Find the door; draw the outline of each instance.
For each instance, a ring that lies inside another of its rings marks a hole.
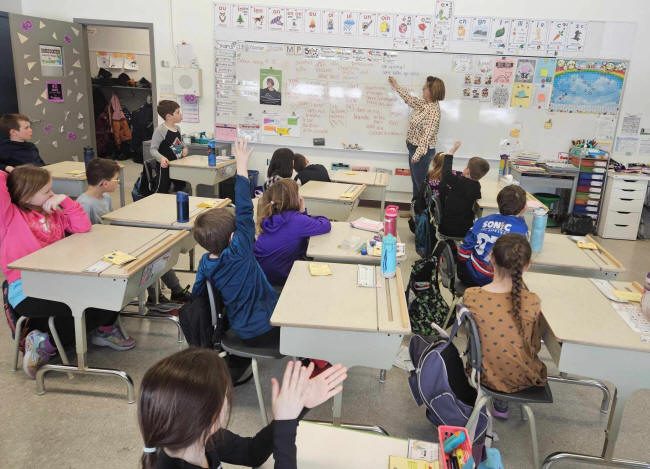
[[[87,92],[87,54],[82,40],[81,25],[50,19],[9,14],[11,41],[19,111],[31,118],[33,130],[32,142],[36,144],[44,161],[48,164],[66,160],[83,160],[83,146],[93,146],[88,121],[90,113],[90,102]]]
[[[13,59],[11,51],[11,44],[9,24],[9,18],[8,14],[4,12],[0,12],[0,63],[4,65],[0,69],[0,90],[3,90],[0,94],[0,114],[10,113],[14,113],[18,112],[18,108],[15,79],[13,65]]]

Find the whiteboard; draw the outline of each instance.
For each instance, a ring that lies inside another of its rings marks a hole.
[[[445,80],[446,98],[441,103],[441,121],[437,149],[444,150],[456,140],[463,140],[462,154],[473,154],[494,160],[502,152],[500,145],[514,127],[520,129],[520,149],[537,151],[547,158],[555,158],[558,152],[568,151],[572,139],[598,137],[602,135],[604,119],[615,125],[615,116],[604,118],[597,114],[552,113],[533,104],[530,108],[496,107],[490,102],[464,99],[462,94],[464,74],[452,70],[453,59],[460,54],[318,47],[318,58],[305,57],[304,44],[298,50],[296,45],[252,42],[244,42],[237,53],[236,66],[237,123],[264,123],[264,119],[283,119],[295,115],[300,123],[299,136],[261,135],[261,143],[294,147],[313,147],[313,138],[324,138],[326,148],[341,149],[343,143],[359,145],[366,152],[404,153],[406,132],[409,109],[388,84],[387,76],[395,76],[400,84],[419,95],[427,75],[433,75]],[[259,101],[260,83],[260,70],[270,68],[282,72],[281,106],[262,105]]]

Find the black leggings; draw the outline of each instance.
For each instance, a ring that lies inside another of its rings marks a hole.
[[[75,344],[74,321],[71,310],[66,304],[50,300],[28,297],[13,309],[20,316],[27,316],[29,319],[29,331],[37,329],[43,332],[49,332],[48,319],[51,315],[55,317],[55,326],[60,339],[63,346],[69,346]],[[85,310],[86,326],[87,331],[91,331],[100,326],[111,325],[117,320],[118,312],[94,308],[89,308]]]

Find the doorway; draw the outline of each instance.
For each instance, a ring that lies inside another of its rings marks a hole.
[[[74,18],[74,22],[82,24],[82,35],[88,55],[89,91],[91,98],[91,124],[95,138],[95,146],[98,156],[121,160],[132,159],[136,162],[142,163],[142,142],[150,139],[157,121],[155,107],[157,101],[156,90],[155,60],[153,24],[85,19]]]
[[[0,90],[3,90],[0,94],[0,115],[8,113],[16,113],[19,111],[16,86],[13,63],[13,58],[10,33],[9,15],[5,12],[0,12],[0,61],[3,65],[0,69]]]

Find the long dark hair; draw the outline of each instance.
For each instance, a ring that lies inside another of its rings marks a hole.
[[[279,148],[273,152],[267,171],[267,177],[278,176],[285,178],[290,178],[293,173],[293,166],[294,152],[288,148]]]
[[[232,386],[228,369],[224,361],[215,351],[203,348],[189,348],[161,360],[147,371],[142,381],[138,406],[138,419],[145,448],[156,448],[156,452],[144,452],[141,461],[143,469],[151,469],[155,467],[159,451],[165,448],[176,450],[186,448],[202,438],[205,443],[210,436],[210,430],[221,414],[224,407],[231,404]]]
[[[495,267],[507,272],[511,276],[512,282],[512,289],[511,293],[512,301],[512,314],[522,339],[526,337],[524,332],[523,323],[521,316],[521,298],[522,290],[525,289],[522,276],[525,267],[529,264],[531,257],[531,248],[529,243],[525,237],[519,234],[513,234],[509,233],[499,237],[493,247],[492,252]]]
[[[257,215],[257,227],[258,233],[263,233],[262,224],[265,219],[275,214],[281,213],[285,211],[293,210],[298,211],[300,208],[300,198],[298,185],[293,179],[281,179],[275,183],[264,192],[261,198],[258,202]]]

